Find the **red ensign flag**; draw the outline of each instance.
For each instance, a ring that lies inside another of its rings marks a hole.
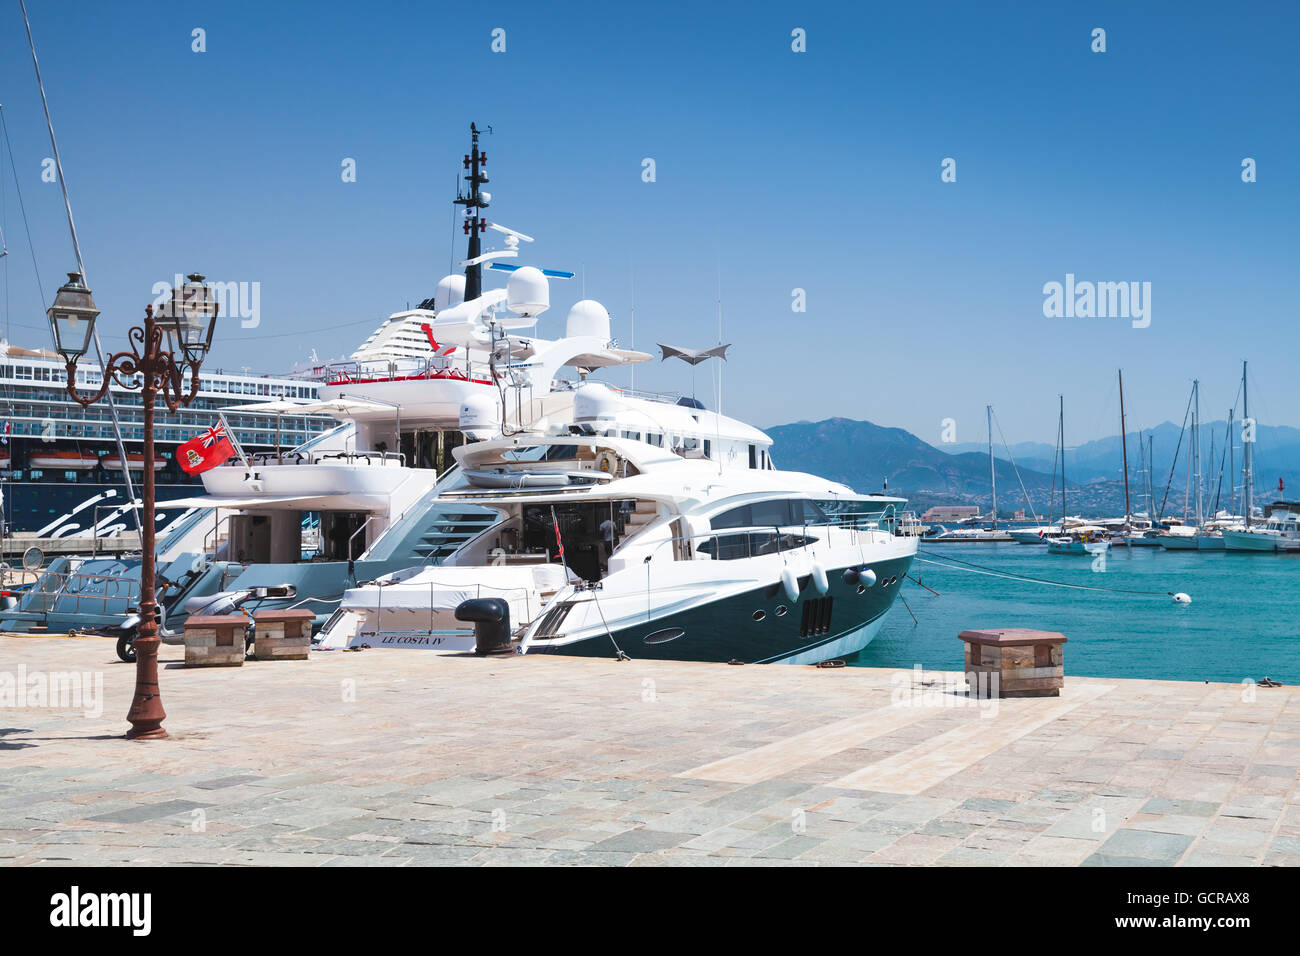
[[[209,429],[202,434],[178,446],[177,451],[177,460],[183,470],[188,474],[198,474],[216,467],[223,463],[235,454],[233,445],[227,436],[224,424],[220,424]]]

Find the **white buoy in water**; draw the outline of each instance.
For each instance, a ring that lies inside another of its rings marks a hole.
[[[1191,599],[1189,595],[1183,592],[1178,592],[1173,595],[1173,602],[1181,604],[1191,604]]]

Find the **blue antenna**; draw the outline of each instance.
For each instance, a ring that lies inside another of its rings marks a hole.
[[[575,277],[575,273],[570,271],[546,269],[541,269],[542,273],[547,277],[565,279],[570,279]],[[490,270],[512,272],[522,267],[517,265],[494,262],[489,265]]]

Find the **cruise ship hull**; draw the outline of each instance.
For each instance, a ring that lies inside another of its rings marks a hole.
[[[89,537],[93,534],[101,537],[136,529],[135,521],[129,513],[127,488],[123,482],[110,483],[27,481],[12,481],[3,484],[3,505],[6,535],[24,533],[43,538]],[[161,530],[186,511],[183,507],[169,508],[166,502],[192,496],[202,491],[202,486],[195,483],[160,483],[156,487],[156,529]],[[138,483],[134,491],[140,495]]]

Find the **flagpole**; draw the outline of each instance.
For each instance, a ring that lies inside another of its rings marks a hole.
[[[222,424],[225,428],[227,438],[231,443],[241,461],[246,468],[251,467],[250,463],[234,431],[229,424],[223,412],[217,412],[218,416]]]

